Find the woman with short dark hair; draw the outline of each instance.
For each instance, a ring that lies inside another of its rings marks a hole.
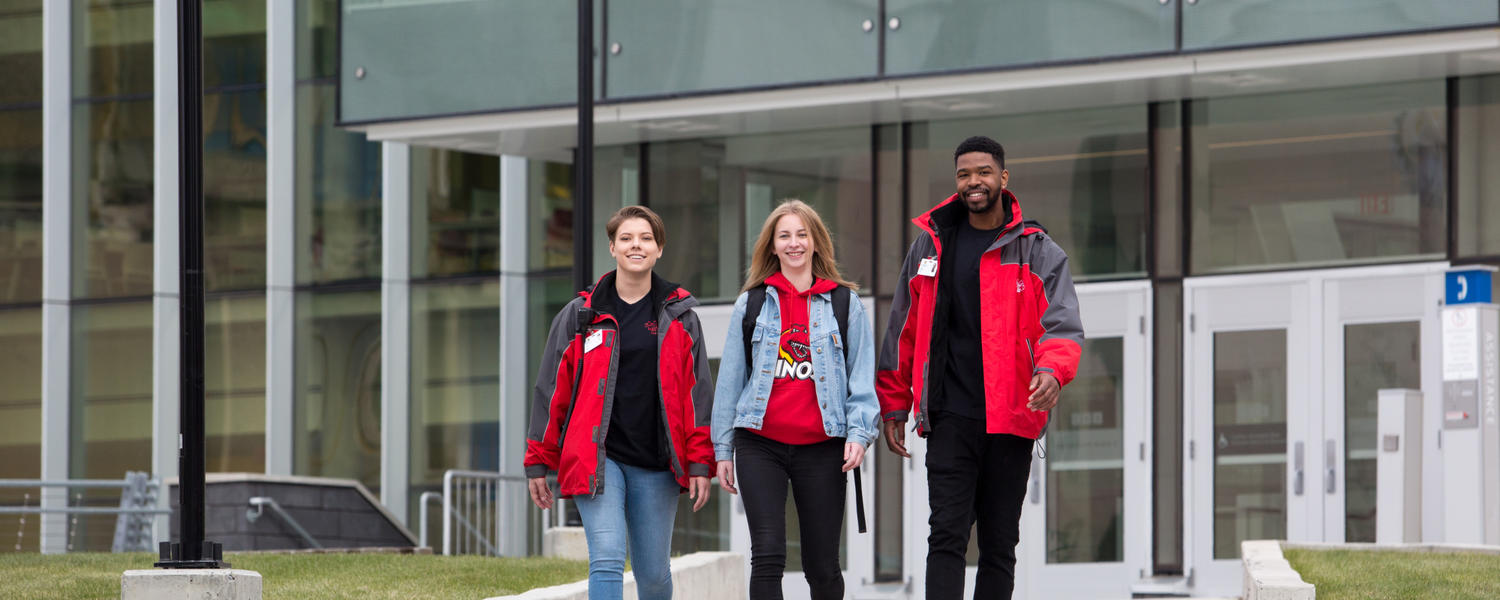
[[[662,255],[664,229],[661,219],[646,207],[626,206],[611,218],[605,228],[617,267],[569,303],[553,318],[537,379],[525,463],[531,499],[541,509],[551,508],[553,499],[545,478],[548,471],[557,471],[561,496],[572,499],[582,516],[590,557],[589,598],[621,599],[628,546],[640,599],[666,599],[672,596],[669,550],[679,493],[689,492],[696,512],[707,502],[714,453],[709,439],[712,386],[700,323],[693,309],[698,303],[690,293],[656,274],[653,267]]]

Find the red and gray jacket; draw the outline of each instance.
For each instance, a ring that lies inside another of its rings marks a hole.
[[[604,489],[602,469],[618,372],[618,320],[603,307],[596,311],[591,290],[614,285],[614,272],[609,273],[563,308],[552,321],[536,383],[524,465],[527,477],[536,478],[556,470],[562,496],[595,495]],[[700,322],[692,309],[699,303],[688,291],[653,275],[653,289],[669,289],[658,315],[658,381],[669,464],[680,486],[687,489],[689,476],[711,477],[714,457],[710,433],[711,410],[714,392]],[[626,377],[649,376],[643,373],[626,373]]]
[[[1034,439],[1042,434],[1049,415],[1026,408],[1030,381],[1037,373],[1049,373],[1066,386],[1074,377],[1080,357],[1083,332],[1066,253],[1036,223],[1024,221],[1018,200],[1006,189],[1001,200],[1010,204],[1012,217],[994,243],[982,255],[979,268],[982,366],[987,432],[1011,434]],[[968,211],[956,194],[912,221],[925,232],[912,244],[903,265],[884,342],[877,363],[877,390],[884,420],[905,420],[914,408],[917,434],[925,436],[929,428],[929,358],[934,348],[941,348],[950,300],[941,296],[939,284],[943,243],[950,240]]]

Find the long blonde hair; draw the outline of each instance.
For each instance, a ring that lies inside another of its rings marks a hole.
[[[830,233],[817,212],[807,204],[797,199],[787,199],[775,208],[767,218],[753,247],[750,264],[747,270],[747,279],[742,291],[748,291],[763,284],[767,278],[781,269],[780,261],[774,252],[775,227],[781,218],[788,215],[797,215],[808,230],[813,242],[812,271],[814,278],[832,281],[853,291],[859,291],[859,285],[843,278],[839,272]]]

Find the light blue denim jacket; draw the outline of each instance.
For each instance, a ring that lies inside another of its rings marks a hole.
[[[852,367],[846,371],[844,354],[830,293],[812,294],[809,321],[815,386],[826,435],[867,446],[877,438],[879,407],[874,388],[875,351],[872,325],[858,295],[851,295],[848,319],[848,360]],[[742,325],[749,293],[742,293],[736,301],[719,367],[712,416],[712,436],[716,460],[733,460],[733,436],[735,428],[760,429],[774,381],[774,368],[780,342],[781,323],[780,296],[774,288],[768,288],[762,310],[756,321],[751,346],[754,362],[748,378]]]

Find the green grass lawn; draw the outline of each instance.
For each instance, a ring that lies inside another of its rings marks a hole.
[[[1287,550],[1284,556],[1307,582],[1314,584],[1318,600],[1440,598],[1445,600],[1492,599],[1500,598],[1500,556],[1468,553],[1456,554],[1386,551],[1325,550]]]
[[[263,576],[263,598],[296,600],[350,599],[481,598],[519,593],[530,589],[578,581],[587,577],[587,562],[537,558],[512,559],[465,556],[450,557],[427,555],[372,554],[256,554],[226,555],[233,568],[257,571]],[[155,554],[83,554],[53,555],[0,553],[0,598],[36,600],[118,599],[121,575],[127,570],[151,568]]]

